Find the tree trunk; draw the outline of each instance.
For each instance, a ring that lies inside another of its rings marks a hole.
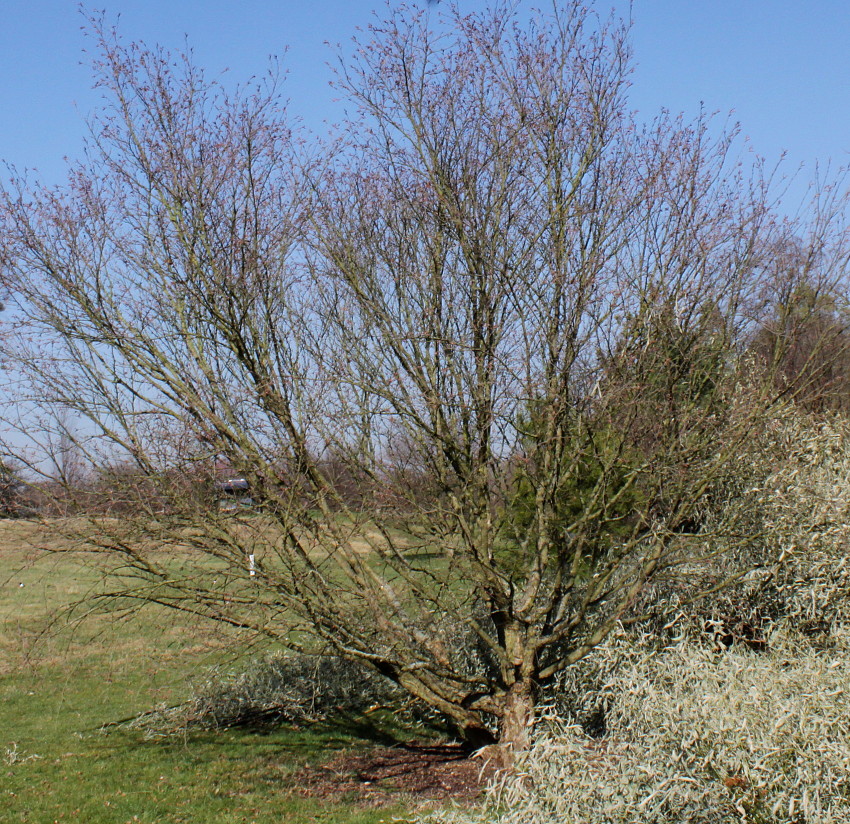
[[[529,746],[531,728],[533,724],[536,699],[534,684],[531,680],[522,680],[513,684],[505,697],[504,712],[500,720],[499,729],[499,745],[507,751],[512,752],[524,750]]]
[[[503,712],[500,718],[498,743],[482,747],[477,753],[483,760],[499,770],[510,771],[513,766],[515,754],[528,748],[530,741],[530,732],[533,724],[536,699],[536,693],[532,680],[515,682],[504,697]]]

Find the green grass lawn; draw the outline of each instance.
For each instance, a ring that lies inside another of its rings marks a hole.
[[[101,727],[160,705],[177,703],[187,698],[192,679],[202,677],[212,664],[236,665],[240,639],[162,611],[149,610],[122,621],[101,612],[72,621],[56,611],[98,585],[96,572],[68,553],[47,554],[34,548],[45,536],[35,525],[0,521],[0,822],[184,822],[335,822],[357,824],[405,819],[404,799],[394,808],[365,809],[354,800],[342,798],[331,803],[292,794],[300,767],[328,756],[331,750],[368,745],[354,728],[338,727],[190,733],[179,737],[152,739],[120,726],[103,733]]]

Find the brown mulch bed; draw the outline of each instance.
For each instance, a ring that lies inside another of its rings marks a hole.
[[[468,750],[457,744],[414,743],[339,753],[326,763],[305,767],[294,776],[294,792],[307,797],[355,799],[371,806],[396,802],[402,797],[440,801],[452,800],[471,801],[479,797],[496,769],[481,758],[471,757]]]

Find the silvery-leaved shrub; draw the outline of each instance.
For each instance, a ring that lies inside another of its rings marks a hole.
[[[850,428],[841,417],[813,422],[791,414],[778,420],[771,435],[784,458],[761,486],[751,492],[752,502],[745,500],[740,504],[760,513],[762,533],[773,541],[773,565],[767,564],[764,580],[757,585],[762,609],[772,611],[798,629],[825,632],[850,620],[850,479]]]
[[[688,586],[671,589],[651,585],[644,594],[645,609],[654,616],[655,631],[673,626],[677,635],[685,622],[707,630],[726,642],[743,641],[762,647],[773,627],[781,624],[820,641],[827,640],[832,629],[850,622],[850,425],[840,417],[812,417],[790,405],[778,409],[772,423],[747,441],[714,492],[697,532],[688,539],[698,545],[706,561],[693,567]],[[693,593],[712,589],[724,580],[732,584],[694,602]]]
[[[618,636],[595,650],[596,672],[608,673],[596,695],[606,706],[606,730],[602,737],[591,737],[579,726],[552,719],[544,726],[531,750],[518,756],[515,773],[492,787],[487,803],[474,811],[440,812],[436,820],[458,824],[703,824],[840,824],[850,821],[850,664],[847,636],[839,632],[830,651],[797,645],[793,638],[773,637],[768,654],[737,645],[721,652],[688,639],[660,650],[652,639]]]

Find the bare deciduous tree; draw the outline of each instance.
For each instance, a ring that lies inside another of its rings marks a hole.
[[[0,461],[0,518],[18,517],[23,509],[23,495],[25,488],[25,484],[21,478],[17,467],[5,461]]]
[[[779,265],[766,251],[794,237],[808,252],[807,281],[839,278],[848,253],[835,229],[842,202],[827,192],[808,227],[777,220],[769,206],[770,183],[757,163],[735,158],[735,139],[704,119],[690,124],[665,114],[644,126],[628,111],[628,32],[569,2],[526,20],[503,6],[467,17],[451,10],[438,19],[406,8],[389,16],[339,69],[338,84],[350,107],[349,122],[329,143],[306,143],[291,132],[272,80],[230,92],[186,62],[120,43],[101,27],[98,77],[110,104],[94,119],[87,155],[59,191],[19,182],[5,191],[2,209],[16,330],[4,348],[26,387],[31,439],[42,430],[32,420],[70,409],[76,417],[75,450],[94,467],[120,466],[122,518],[93,517],[85,535],[124,575],[113,593],[168,605],[266,634],[293,649],[332,651],[365,662],[444,714],[468,741],[525,746],[539,686],[585,655],[619,623],[635,620],[646,591],[687,585],[689,570],[732,541],[754,540],[723,519],[702,517],[721,496],[731,457],[768,417],[778,389],[770,369],[749,369],[748,348]],[[243,518],[215,510],[207,493],[224,470],[247,480],[260,512]],[[86,495],[111,494],[102,483]]]

